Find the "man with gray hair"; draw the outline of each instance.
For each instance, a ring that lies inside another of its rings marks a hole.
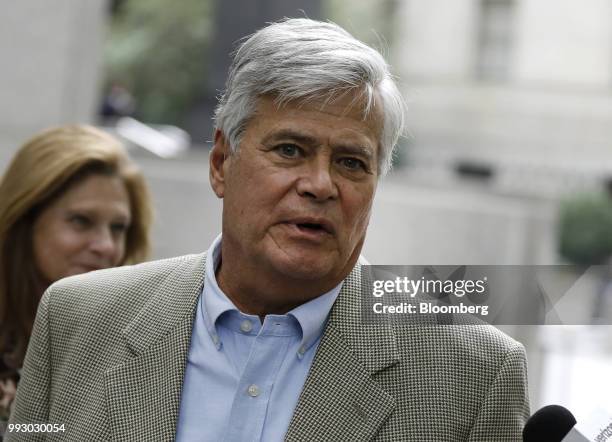
[[[415,327],[404,325],[363,325],[360,318],[361,251],[379,178],[389,170],[394,146],[404,126],[403,100],[381,55],[334,24],[304,19],[287,19],[260,30],[243,43],[234,56],[226,88],[216,112],[216,129],[210,159],[210,183],[215,194],[223,200],[222,233],[205,253],[72,277],[55,284],[43,295],[19,388],[11,424],[60,424],[66,431],[9,433],[8,440],[40,440],[49,435],[76,441],[112,440],[119,441],[175,440],[180,441],[518,441],[528,412],[524,348],[490,326]]]

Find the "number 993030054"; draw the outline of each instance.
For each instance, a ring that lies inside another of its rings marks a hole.
[[[32,423],[16,424],[12,423],[7,425],[6,432],[9,433],[15,433],[19,432],[24,433],[56,433],[65,431],[65,424],[37,423]]]

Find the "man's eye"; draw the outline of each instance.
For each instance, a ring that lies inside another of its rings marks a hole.
[[[300,152],[301,149],[297,146],[293,144],[283,144],[276,147],[277,152],[278,152],[283,156],[287,158],[294,158],[298,156],[299,156]]]
[[[363,161],[356,158],[352,158],[348,157],[350,158],[342,158],[340,161],[341,163],[346,169],[351,170],[367,170],[367,166],[366,165]]]

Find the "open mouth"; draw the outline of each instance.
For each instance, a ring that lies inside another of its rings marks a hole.
[[[285,221],[285,225],[291,226],[300,233],[307,235],[313,238],[321,238],[326,235],[334,235],[334,226],[332,222],[322,217],[312,217],[296,217]]]
[[[322,238],[333,234],[333,227],[329,225],[324,222],[315,222],[315,220],[308,220],[304,222],[301,220],[294,220],[287,222],[287,225],[292,226],[300,233],[312,238]]]
[[[327,232],[323,225],[314,223],[297,223],[296,225],[299,229],[307,231],[317,232],[318,231]]]

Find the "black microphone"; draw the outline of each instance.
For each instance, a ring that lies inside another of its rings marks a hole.
[[[539,410],[529,418],[523,430],[523,442],[561,442],[574,426],[576,424],[576,420],[572,413],[564,407],[557,405],[548,405]]]
[[[612,442],[612,415],[607,411],[600,407],[595,408],[588,419],[583,422],[577,423],[575,418],[570,411],[563,407],[558,405],[550,405],[542,408],[529,418],[523,432],[523,442]]]

